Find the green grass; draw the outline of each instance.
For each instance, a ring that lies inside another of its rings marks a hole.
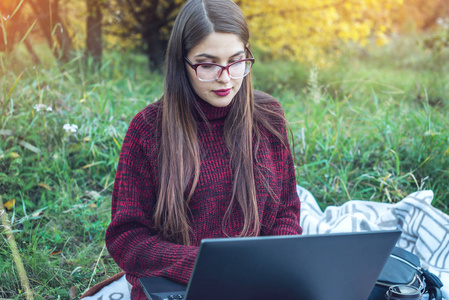
[[[110,220],[111,191],[122,141],[128,125],[136,113],[162,94],[161,76],[147,71],[145,57],[118,53],[108,57],[99,73],[86,71],[80,58],[61,67],[51,64],[25,69],[12,93],[8,94],[22,70],[6,69],[2,79],[3,93],[0,120],[0,193],[5,201],[16,199],[15,208],[7,215],[16,222],[13,227],[31,283],[40,299],[69,299],[68,291],[73,285],[77,287],[78,296],[88,287],[117,272],[118,268],[108,255],[100,256],[104,243],[103,239],[105,230]],[[20,286],[6,241],[2,238],[0,245],[0,298],[20,298]],[[79,128],[76,133],[66,133],[63,127],[65,123],[76,124]],[[37,103],[52,107],[52,111],[37,111],[34,107]]]
[[[4,201],[16,199],[15,207],[8,213],[31,285],[39,299],[69,299],[69,288],[76,287],[77,298],[89,287],[119,271],[104,247],[104,233],[110,219],[111,192],[121,144],[128,125],[135,114],[162,94],[162,75],[147,70],[146,58],[132,53],[110,53],[106,55],[102,69],[96,73],[87,70],[81,57],[61,66],[49,59],[34,68],[23,52],[2,58],[0,104],[0,194]],[[316,70],[287,62],[256,62],[254,70],[255,87],[275,95],[282,103],[293,131],[298,183],[311,191],[323,208],[352,199],[394,202],[419,189],[432,189],[435,194],[434,205],[448,214],[449,210],[449,73],[443,61],[448,61],[447,52],[436,56],[420,48],[413,39],[400,39],[386,48],[365,52],[353,49],[330,69]],[[7,242],[3,237],[0,241],[0,298],[23,299],[19,280]],[[67,123],[79,126],[77,133],[66,133],[62,126]],[[53,111],[36,111],[35,104],[51,106]]]
[[[297,161],[298,183],[311,191],[323,209],[328,205],[340,204],[350,199],[396,202],[413,192],[423,189],[432,189],[435,194],[433,205],[447,213],[449,212],[449,114],[449,65],[444,63],[449,57],[448,51],[435,55],[422,48],[417,38],[401,38],[385,47],[368,51],[352,48],[332,67],[325,70],[310,69],[286,62],[268,62],[255,64],[255,80],[257,88],[268,91],[277,97],[282,103],[291,126],[296,143],[295,154]]]

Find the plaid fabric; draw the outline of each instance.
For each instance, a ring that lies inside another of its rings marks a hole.
[[[198,137],[201,155],[201,171],[198,185],[189,204],[189,220],[193,233],[190,237],[191,246],[178,245],[163,240],[154,228],[153,215],[157,197],[158,183],[157,147],[160,136],[158,125],[160,104],[156,101],[137,114],[130,125],[122,146],[113,193],[111,222],[106,233],[106,244],[109,252],[117,263],[127,273],[127,279],[133,286],[131,299],[145,299],[144,293],[138,286],[138,278],[144,276],[163,276],[182,283],[187,283],[191,273],[201,239],[238,236],[243,226],[243,215],[237,204],[233,209],[230,222],[223,223],[223,218],[229,205],[232,189],[232,171],[229,165],[229,153],[223,135],[224,122],[233,103],[223,108],[214,107],[199,99],[198,101],[210,124],[198,119]],[[263,129],[261,141],[257,154],[260,169],[264,178],[256,176],[255,180],[261,229],[258,235],[279,235],[300,234],[302,230],[299,224],[300,201],[297,195],[294,168],[291,152],[276,138]],[[268,97],[272,99],[270,107],[282,111],[278,102],[266,94],[255,92],[255,101]],[[267,180],[280,201],[272,199],[261,180]],[[281,131],[286,135],[285,125]]]

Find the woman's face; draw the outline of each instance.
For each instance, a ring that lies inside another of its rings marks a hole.
[[[236,34],[213,32],[205,38],[188,52],[187,57],[193,64],[204,63],[215,63],[224,66],[236,61],[246,58],[245,49],[245,45]],[[197,77],[194,70],[186,62],[186,66],[189,80],[194,90],[199,97],[210,104],[216,107],[225,107],[230,103],[241,87],[244,78],[235,79],[231,79],[227,71],[223,71],[221,75],[217,80],[209,82],[200,81]]]

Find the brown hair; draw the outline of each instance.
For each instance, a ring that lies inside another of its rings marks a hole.
[[[172,31],[167,50],[164,94],[161,100],[161,139],[159,145],[159,192],[154,217],[156,227],[165,239],[180,244],[189,245],[188,204],[198,183],[200,168],[200,159],[197,135],[197,125],[194,115],[195,110],[204,118],[196,100],[196,95],[192,88],[188,79],[184,58],[191,49],[212,32],[231,33],[237,35],[246,46],[249,42],[249,33],[247,24],[239,7],[232,0],[189,0],[179,12]],[[287,144],[277,126],[268,120],[276,120],[284,121],[278,112],[271,111],[262,103],[255,103],[250,74],[243,79],[242,85],[235,97],[233,105],[226,119],[224,127],[224,135],[230,154],[230,166],[234,173],[231,201],[222,223],[224,228],[229,219],[234,202],[237,201],[243,213],[245,223],[239,236],[255,236],[260,230],[260,223],[257,206],[254,172],[261,173],[253,165],[260,139],[258,127],[261,124]],[[194,182],[185,200],[184,194],[190,181]],[[253,136],[256,144],[253,150]],[[267,186],[272,195],[271,189]]]

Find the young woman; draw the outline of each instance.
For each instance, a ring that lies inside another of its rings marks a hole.
[[[175,22],[169,42],[166,61],[165,92],[161,99],[137,114],[130,125],[123,144],[113,192],[112,219],[106,233],[107,248],[117,263],[127,274],[127,280],[132,284],[132,299],[146,299],[138,284],[138,278],[145,276],[163,276],[182,283],[188,283],[201,239],[205,238],[301,234],[299,222],[300,202],[297,195],[293,159],[288,144],[285,120],[279,103],[269,95],[253,91],[250,72],[254,59],[249,49],[249,34],[246,22],[238,6],[231,0],[189,0],[181,10]]]

